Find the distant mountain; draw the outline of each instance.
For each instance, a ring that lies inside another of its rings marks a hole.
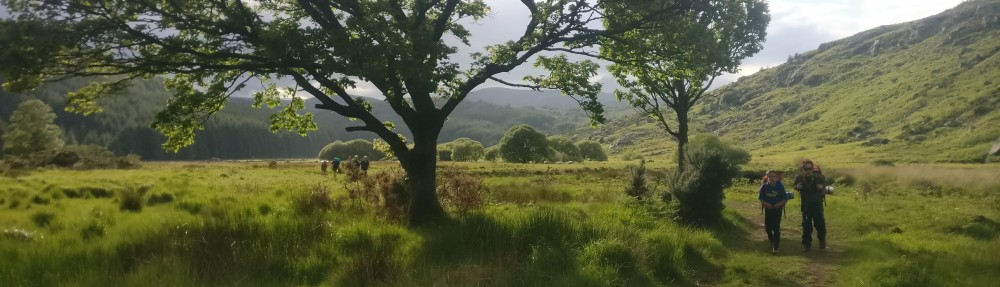
[[[85,117],[64,111],[66,93],[85,84],[85,79],[73,79],[40,87],[28,95],[7,94],[0,91],[0,133],[10,115],[21,101],[31,98],[38,98],[49,104],[57,114],[56,124],[63,127],[67,144],[94,144],[107,146],[119,154],[135,153],[148,160],[187,160],[217,158],[228,159],[273,158],[304,158],[315,157],[323,146],[335,140],[374,139],[376,135],[366,132],[346,132],[343,128],[357,124],[329,111],[313,109],[316,100],[307,100],[306,111],[314,114],[319,130],[311,132],[305,137],[289,132],[271,133],[268,127],[268,118],[273,110],[252,108],[248,98],[232,98],[221,112],[213,116],[206,124],[205,129],[196,133],[195,143],[175,154],[165,152],[161,147],[165,137],[148,127],[155,113],[163,108],[169,95],[160,80],[139,81],[122,96],[102,100],[105,112]],[[473,138],[487,146],[496,144],[509,127],[519,124],[529,124],[546,133],[552,134],[566,132],[588,124],[586,116],[581,110],[542,108],[518,105],[499,105],[475,100],[462,103],[449,118],[439,137],[440,142],[448,142],[461,137]],[[382,120],[402,123],[384,101],[372,100],[374,114]],[[397,131],[411,138],[404,125],[400,124]]]
[[[559,109],[580,109],[579,104],[572,98],[568,96],[564,96],[558,91],[549,90],[537,91],[520,89],[502,88],[497,87],[480,89],[472,92],[466,100],[475,100],[503,106],[548,108]],[[606,109],[613,109],[628,108],[627,103],[622,103],[618,102],[614,95],[609,93],[602,93],[598,95],[599,101],[604,105]]]
[[[788,62],[756,73],[713,91],[693,112],[695,129],[720,135],[751,150],[755,157],[790,162],[797,157],[814,157],[833,162],[870,162],[877,159],[912,162],[981,162],[1000,133],[1000,0],[975,0],[965,2],[954,8],[921,20],[875,28],[840,40],[822,44],[815,50],[789,56]],[[647,154],[672,154],[673,144],[659,127],[639,116],[618,118],[602,130],[577,132],[577,137],[602,138],[617,151]]]

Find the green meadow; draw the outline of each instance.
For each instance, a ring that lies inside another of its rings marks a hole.
[[[755,170],[726,190],[725,222],[709,228],[681,226],[671,218],[674,206],[658,199],[634,200],[624,194],[634,162],[615,161],[579,164],[442,163],[441,186],[468,185],[474,192],[442,197],[451,219],[431,226],[410,229],[399,223],[387,203],[365,199],[378,196],[344,174],[322,174],[314,162],[279,162],[275,169],[264,162],[187,163],[145,163],[142,168],[126,170],[60,170],[8,171],[0,180],[0,286],[740,286],[995,286],[995,271],[1000,269],[1000,208],[1000,166],[971,166],[825,167],[837,190],[826,204],[830,248],[803,253],[797,243],[801,232],[798,200],[789,203],[783,223],[783,244],[778,255],[770,255],[756,196]],[[647,163],[650,184],[655,192],[671,161]],[[398,170],[396,163],[378,162],[368,176],[372,178]]]

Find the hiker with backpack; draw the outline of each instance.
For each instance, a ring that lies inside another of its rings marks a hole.
[[[827,189],[825,178],[821,175],[814,172],[815,166],[811,160],[806,159],[801,162],[800,167],[801,173],[794,179],[794,188],[799,191],[801,200],[802,222],[802,227],[803,231],[802,238],[803,251],[808,253],[811,249],[813,227],[815,227],[820,249],[826,249],[826,229],[823,205],[825,193]]]
[[[781,181],[778,173],[774,171],[768,171],[762,183],[758,196],[765,214],[765,230],[767,234],[771,249],[771,254],[776,254],[779,248],[780,238],[780,226],[784,207],[788,200],[786,191]]]

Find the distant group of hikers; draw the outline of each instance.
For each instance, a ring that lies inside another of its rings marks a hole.
[[[812,245],[812,232],[815,227],[820,249],[826,249],[826,227],[824,213],[824,205],[825,195],[833,193],[833,188],[827,184],[819,166],[814,164],[811,160],[805,159],[799,164],[800,172],[795,178],[793,184],[794,189],[799,191],[801,200],[802,226],[803,233],[801,242],[804,252],[810,252]],[[783,213],[787,201],[794,198],[794,194],[786,191],[782,181],[781,173],[776,171],[767,171],[758,194],[758,198],[761,202],[765,217],[765,228],[770,244],[772,254],[778,253],[781,233],[780,226]]]
[[[353,157],[349,158],[345,164],[345,168],[356,168],[360,170],[362,174],[367,174],[367,171],[370,165],[370,161],[367,155],[360,158],[358,155],[354,155]],[[329,166],[331,167],[334,174],[341,173],[341,159],[338,157],[334,157]],[[328,169],[328,163],[325,159],[321,163],[321,170],[323,174],[326,174]]]

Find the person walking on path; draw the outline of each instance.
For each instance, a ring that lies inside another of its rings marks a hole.
[[[813,228],[815,227],[820,249],[826,249],[826,227],[823,207],[824,193],[826,186],[826,182],[824,177],[814,173],[814,163],[807,159],[802,161],[800,166],[801,170],[800,174],[794,179],[794,188],[800,192],[802,217],[802,227],[803,231],[802,238],[803,251],[807,252],[811,251],[812,235]]]
[[[768,171],[759,191],[758,197],[764,210],[765,218],[765,229],[770,245],[772,254],[778,253],[781,233],[780,226],[784,207],[788,199],[786,195],[786,191],[776,171]]]

